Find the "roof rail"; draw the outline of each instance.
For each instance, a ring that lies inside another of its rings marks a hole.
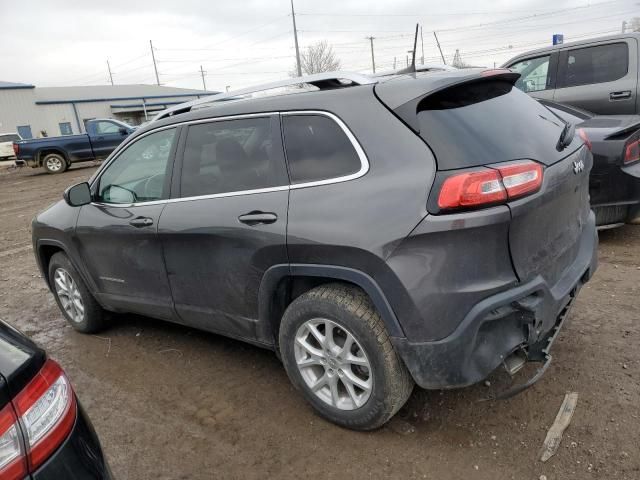
[[[178,114],[190,111],[193,107],[233,99],[239,96],[278,88],[303,84],[308,84],[313,85],[322,90],[336,89],[347,86],[339,81],[342,80],[347,80],[351,82],[349,86],[354,85],[361,85],[376,84],[378,80],[369,76],[357,73],[336,71],[338,72],[332,72],[322,73],[299,77],[295,77],[219,94],[209,96],[180,104],[166,109],[162,111],[152,119],[152,122]]]

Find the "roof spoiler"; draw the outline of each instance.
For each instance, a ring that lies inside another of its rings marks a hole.
[[[267,83],[219,94],[209,96],[180,104],[164,110],[151,120],[154,122],[175,115],[188,112],[194,107],[203,105],[212,104],[222,101],[235,100],[244,95],[266,91],[274,89],[303,84],[313,85],[321,90],[327,90],[359,85],[366,85],[378,83],[377,79],[362,74],[351,72],[343,72],[337,71],[290,78],[278,81]],[[345,79],[348,83],[344,83]]]
[[[422,100],[430,96],[448,89],[462,85],[482,82],[494,80],[502,80],[514,84],[520,76],[520,74],[504,68],[484,70],[472,75],[459,77],[455,76],[450,77],[450,81],[440,85],[436,88],[414,98],[394,108],[393,111],[401,120],[415,132],[419,134],[420,130],[417,115],[418,111],[418,107]]]

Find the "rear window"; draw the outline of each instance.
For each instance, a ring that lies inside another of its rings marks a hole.
[[[283,123],[285,146],[292,184],[296,184],[342,177],[358,172],[361,167],[361,161],[353,145],[341,127],[332,119],[323,115],[287,115],[283,116]]]
[[[494,80],[461,85],[438,92],[424,99],[418,106],[418,117],[421,136],[433,150],[440,170],[445,170],[485,165],[505,161],[528,158],[549,164],[561,159],[562,155],[555,148],[564,126],[563,122],[536,101],[506,81]]]
[[[628,47],[625,42],[568,50],[563,75],[560,85],[566,87],[615,81],[625,76],[628,70]]]

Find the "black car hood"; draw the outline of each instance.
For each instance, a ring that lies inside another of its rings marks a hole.
[[[29,381],[36,375],[46,360],[45,352],[23,334],[0,319],[0,407],[24,388]]]

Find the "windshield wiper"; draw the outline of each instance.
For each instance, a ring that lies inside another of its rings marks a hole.
[[[565,122],[565,125],[560,135],[556,148],[558,151],[562,151],[571,144],[574,138],[575,134],[575,125],[571,123]]]

